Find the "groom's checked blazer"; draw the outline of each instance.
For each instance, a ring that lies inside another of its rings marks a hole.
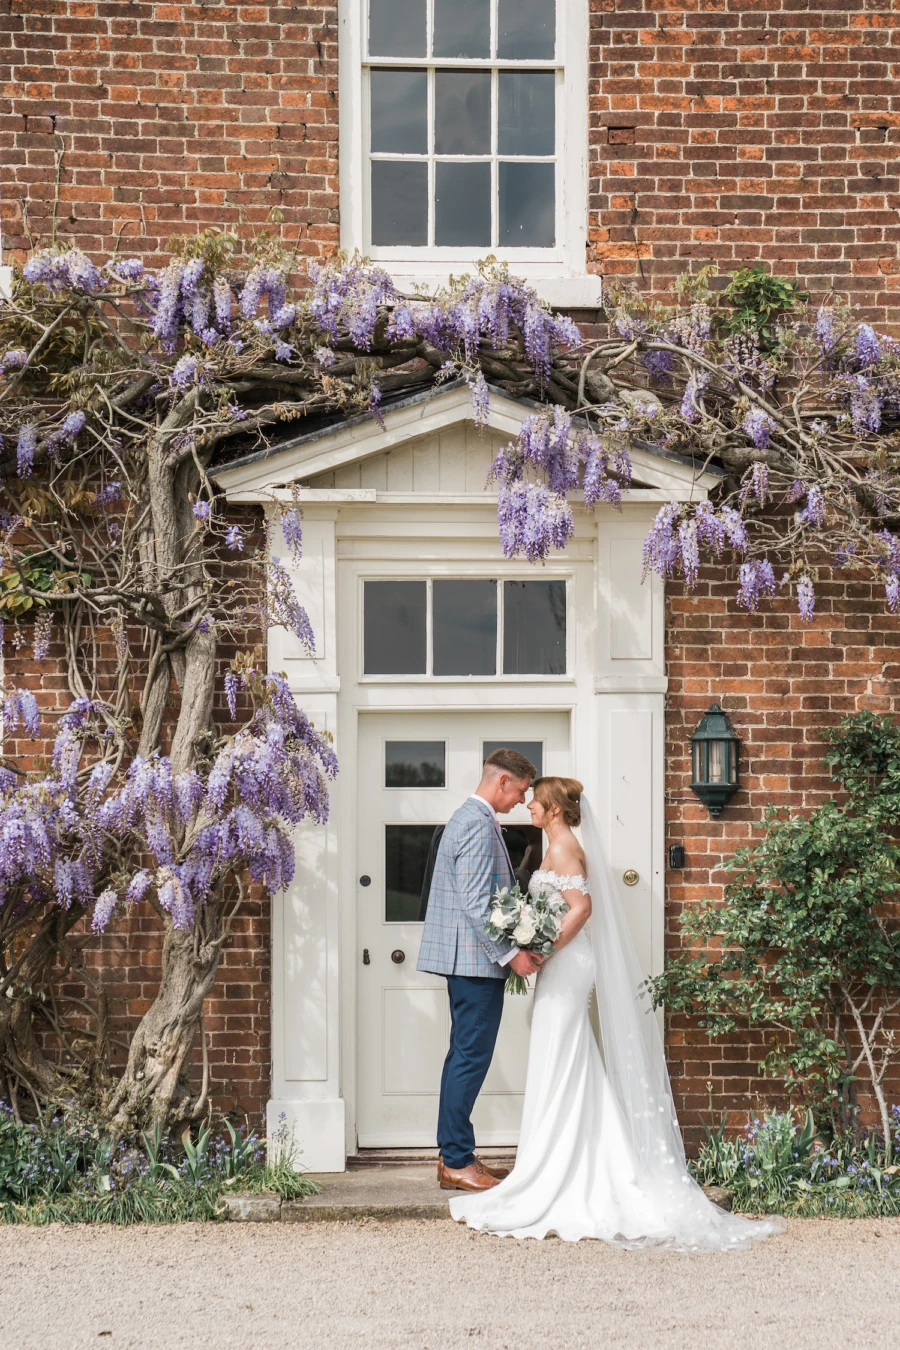
[[[444,830],[435,864],[417,967],[419,971],[438,974],[506,978],[508,970],[497,963],[512,950],[510,942],[493,942],[483,930],[489,914],[490,901],[497,887],[512,886],[515,880],[509,856],[497,822],[489,805],[471,796],[457,809]]]

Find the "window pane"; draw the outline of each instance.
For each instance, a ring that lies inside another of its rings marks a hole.
[[[518,72],[500,71],[499,76],[499,126],[498,147],[500,155],[553,155],[555,151],[555,75],[551,72]]]
[[[433,674],[446,676],[496,675],[497,617],[497,582],[490,580],[434,580],[433,585]]]
[[[555,242],[555,165],[551,163],[501,162],[499,166],[499,245],[510,247],[552,247]]]
[[[483,741],[482,746],[482,763],[486,760],[491,753],[500,748],[513,749],[524,755],[536,767],[536,778],[543,775],[543,743],[539,741],[528,741],[506,740],[504,741]]]
[[[498,0],[498,55],[503,58],[520,59],[553,59],[555,52],[555,0]]]
[[[435,0],[433,54],[438,57],[451,57],[481,58],[490,56],[490,0]]]
[[[508,581],[504,583],[504,674],[562,675],[566,669],[566,583],[561,580],[548,581]]]
[[[424,674],[426,670],[426,583],[422,581],[370,581],[364,583],[364,673],[369,674]]]
[[[427,154],[427,72],[421,71],[373,69],[370,76],[371,104],[371,151],[376,152]]]
[[[426,55],[426,0],[370,0],[369,11],[369,51],[371,55],[388,56],[421,57]]]
[[[486,71],[438,71],[435,75],[435,154],[464,155],[489,154],[491,149],[490,126],[490,96],[491,74]]]
[[[371,161],[371,221],[372,243],[376,245],[427,245],[427,164],[422,162],[383,161]]]
[[[491,168],[489,163],[439,163],[435,166],[435,244],[441,246],[491,246],[491,209],[490,198]]]
[[[418,825],[385,825],[385,921],[390,922],[417,922],[421,891],[429,849],[436,826],[432,824]]]
[[[445,753],[445,741],[387,741],[385,747],[385,787],[415,787],[442,788],[446,786]]]

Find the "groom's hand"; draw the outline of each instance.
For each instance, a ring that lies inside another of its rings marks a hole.
[[[539,966],[531,953],[524,951],[519,951],[508,963],[510,968],[518,975],[526,977],[534,973],[538,970]]]

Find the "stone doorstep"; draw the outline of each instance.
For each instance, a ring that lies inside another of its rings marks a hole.
[[[356,1168],[348,1172],[310,1175],[321,1188],[318,1194],[300,1200],[282,1202],[278,1196],[251,1196],[231,1195],[224,1197],[226,1218],[239,1222],[322,1222],[374,1220],[389,1221],[404,1219],[450,1219],[448,1200],[455,1192],[442,1191],[437,1182],[434,1163],[388,1167]],[[710,1199],[725,1209],[731,1209],[731,1195],[724,1187],[704,1187]]]

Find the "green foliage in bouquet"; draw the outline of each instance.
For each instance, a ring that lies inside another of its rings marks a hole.
[[[493,897],[489,919],[484,929],[493,941],[509,941],[522,950],[545,956],[552,954],[568,907],[564,901],[554,899],[546,892],[523,894],[517,882],[513,887],[498,888]],[[511,971],[505,986],[507,993],[523,994],[527,992],[527,979]]]

